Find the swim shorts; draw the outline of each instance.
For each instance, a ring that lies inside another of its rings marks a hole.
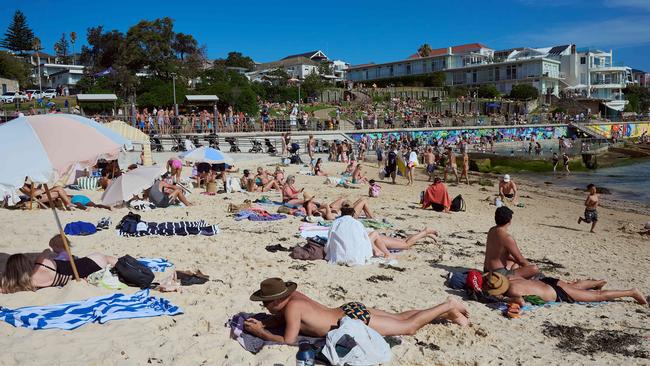
[[[436,168],[436,165],[434,164],[428,164],[426,169],[428,173],[434,173]]]
[[[598,215],[597,210],[585,209],[584,216],[584,220],[586,223],[597,222],[598,220]]]
[[[340,308],[344,313],[347,316],[352,319],[362,320],[366,325],[369,325],[371,315],[364,304],[357,302],[351,302],[341,306]]]

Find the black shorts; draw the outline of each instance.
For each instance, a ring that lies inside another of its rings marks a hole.
[[[199,163],[197,166],[197,172],[200,173],[206,173],[210,172],[211,168],[211,165],[208,163]]]
[[[586,209],[584,213],[584,220],[586,223],[597,222],[598,220],[598,214],[597,210],[592,210]]]
[[[387,165],[386,168],[386,172],[389,174],[396,172],[397,168],[397,165]]]

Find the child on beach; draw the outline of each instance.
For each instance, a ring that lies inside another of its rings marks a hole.
[[[381,186],[380,186],[376,183],[374,179],[370,179],[368,183],[369,183],[369,197],[379,197],[379,195],[381,191]]]
[[[585,202],[585,206],[584,218],[580,217],[578,220],[578,224],[583,223],[581,222],[592,223],[590,232],[595,233],[594,229],[598,220],[597,206],[598,206],[599,199],[596,188],[595,184],[589,184],[587,187],[589,194]]]
[[[56,260],[69,261],[69,257],[65,249],[62,238],[61,238],[60,234],[57,234],[51,238],[49,242],[49,245],[52,251],[52,259]]]

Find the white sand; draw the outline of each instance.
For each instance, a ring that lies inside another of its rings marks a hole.
[[[419,192],[428,184],[420,176],[414,188],[384,184],[381,197],[370,200],[376,214],[410,233],[427,226],[435,227],[441,234],[438,246],[427,240],[397,256],[403,272],[371,266],[352,268],[330,265],[323,261],[309,263],[306,271],[289,267],[308,263],[291,260],[286,252],[270,253],[263,249],[268,244],[295,245],[303,241],[295,236],[301,219],[292,217],[282,221],[262,223],[246,221],[236,222],[226,212],[228,202],[240,203],[246,198],[256,198],[262,194],[241,194],[209,196],[194,194],[189,197],[196,207],[159,209],[142,214],[145,220],[156,221],[203,219],[220,225],[223,233],[214,237],[163,237],[121,238],[111,230],[86,237],[74,237],[74,254],[83,255],[98,251],[108,254],[167,258],[179,269],[199,269],[212,277],[206,285],[187,287],[183,293],[162,294],[186,312],[180,316],[115,321],[102,325],[90,324],[73,331],[37,331],[14,328],[4,323],[0,324],[0,365],[66,365],[79,363],[94,365],[253,365],[294,364],[296,349],[288,346],[269,347],[257,355],[250,354],[229,337],[229,330],[223,326],[228,317],[240,311],[262,311],[261,305],[249,301],[248,297],[265,277],[277,276],[298,282],[300,291],[330,306],[337,306],[347,301],[360,301],[370,306],[392,311],[433,306],[455,292],[443,286],[443,275],[457,266],[482,268],[485,232],[493,225],[494,206],[484,201],[488,197],[492,200],[495,188],[484,191],[479,185],[450,187],[452,197],[461,192],[465,198],[469,211],[450,215],[416,209]],[[599,329],[626,330],[640,336],[647,351],[649,344],[647,327],[650,310],[626,299],[597,306],[563,305],[524,314],[520,320],[509,320],[480,303],[468,302],[473,326],[465,329],[452,325],[427,325],[414,336],[403,338],[404,344],[393,348],[393,365],[464,364],[648,364],[648,360],[604,353],[587,356],[556,350],[557,340],[543,335],[541,325],[545,322]],[[547,259],[561,264],[566,268],[546,273],[563,279],[606,278],[611,289],[639,288],[650,294],[650,240],[633,232],[649,219],[638,214],[601,208],[597,234],[589,234],[587,224],[577,225],[577,218],[582,214],[584,193],[559,194],[542,187],[521,187],[525,208],[516,208],[511,231],[526,257],[534,259]],[[0,243],[3,263],[8,254],[19,252],[41,252],[56,230],[51,210],[21,211],[0,210],[3,239]],[[61,289],[50,288],[31,293],[0,295],[0,305],[10,307],[61,303],[111,293],[83,282],[70,284]],[[354,199],[367,194],[367,188],[346,189],[323,186],[324,178],[299,176],[297,185],[316,193],[318,200],[332,200],[342,195]],[[58,212],[64,223],[76,220],[96,222],[103,216],[110,216],[115,225],[127,211],[123,209],[112,212],[94,209],[90,211]],[[392,282],[369,283],[366,278],[380,274],[392,277]],[[324,170],[330,172],[343,170],[342,164],[325,163]],[[433,351],[416,345],[417,341],[436,344],[441,350]],[[377,168],[367,165],[366,172],[375,177]],[[101,192],[85,193],[98,202]],[[255,168],[255,163],[243,163],[242,167]]]

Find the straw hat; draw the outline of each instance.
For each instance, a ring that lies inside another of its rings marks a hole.
[[[293,282],[285,282],[279,278],[269,278],[261,282],[259,290],[253,293],[250,297],[250,301],[271,301],[287,297],[296,290],[297,284]]]
[[[314,195],[308,192],[304,192],[303,195],[303,199],[306,203],[307,202],[311,200],[315,197]]]
[[[509,282],[506,276],[496,272],[488,272],[483,274],[483,288],[489,295],[493,296],[497,296],[506,293],[509,288]]]

